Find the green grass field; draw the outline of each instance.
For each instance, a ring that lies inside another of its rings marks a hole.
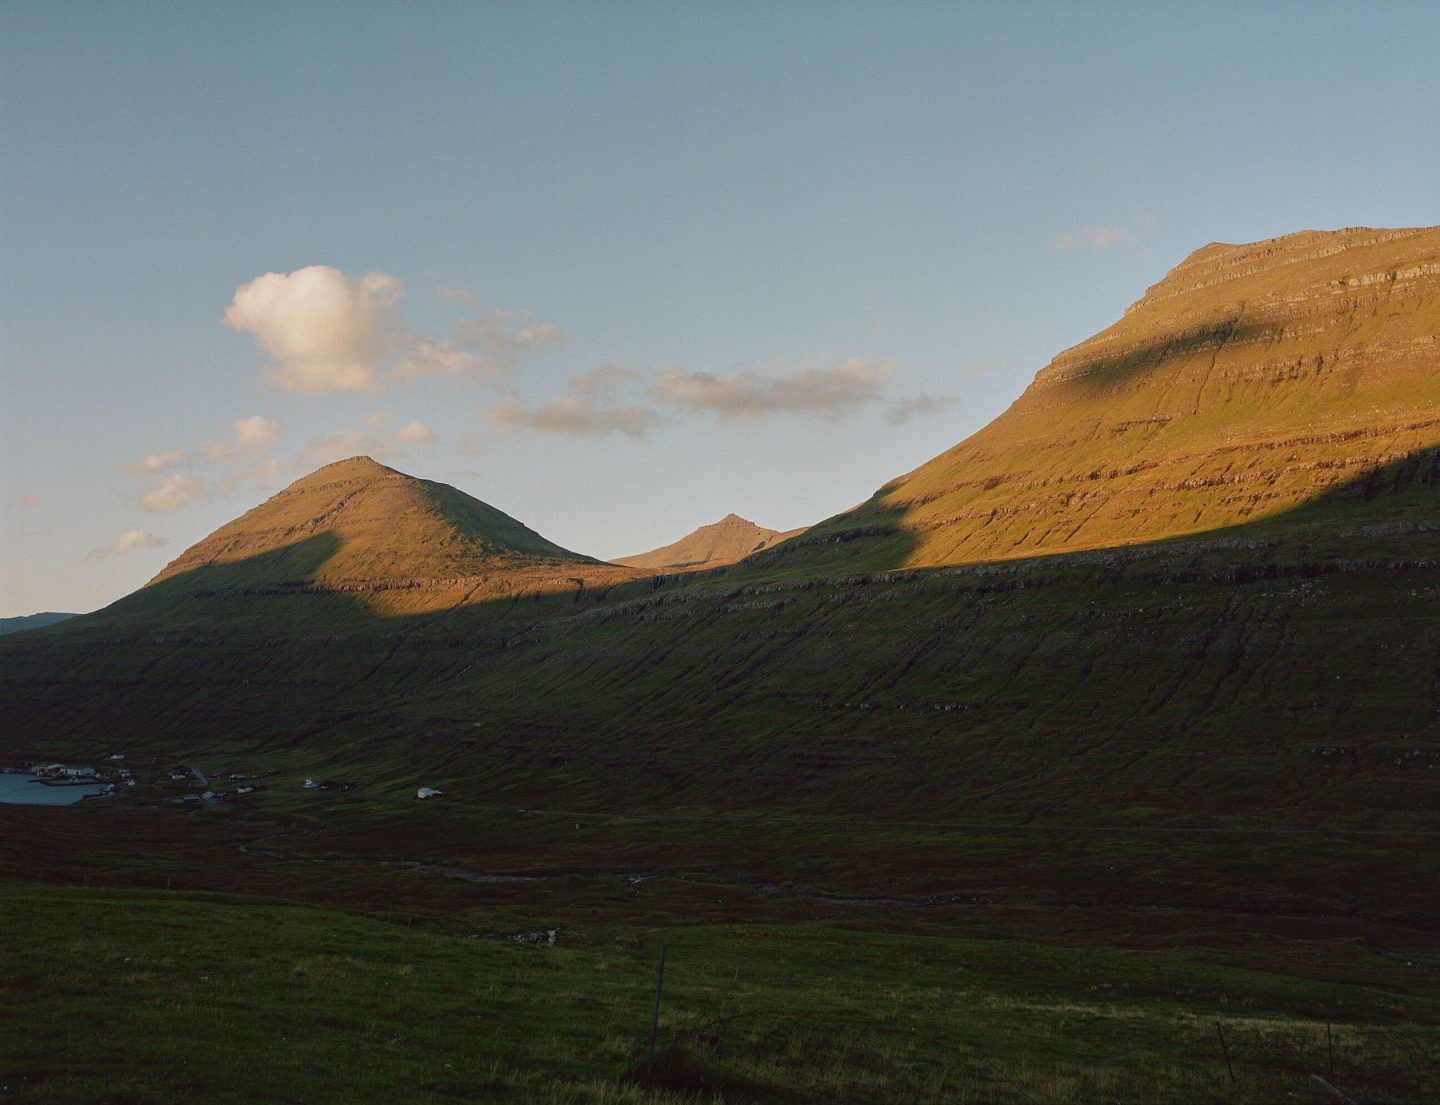
[[[448,1100],[566,1102],[794,1101],[919,1102],[1282,1102],[1311,1099],[1320,1074],[1355,1099],[1420,1103],[1440,1095],[1440,1003],[1431,998],[1202,964],[1179,956],[1051,947],[1015,941],[929,938],[806,925],[700,925],[614,931],[573,948],[564,929],[555,948],[449,933],[328,910],[213,894],[70,888],[8,881],[0,887],[6,953],[0,963],[0,1093],[23,1102],[442,1102]],[[667,958],[656,1060],[646,1075],[646,1047],[660,946]]]

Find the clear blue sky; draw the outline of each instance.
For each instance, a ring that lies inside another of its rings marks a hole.
[[[807,524],[849,506],[992,419],[1057,351],[1101,328],[1194,247],[1313,228],[1440,223],[1440,4],[599,3],[112,3],[3,0],[0,30],[0,359],[0,615],[97,608],[136,587],[185,547],[332,454],[364,450],[405,471],[455,484],[576,550],[607,557],[647,549],[733,511],[775,528]]]

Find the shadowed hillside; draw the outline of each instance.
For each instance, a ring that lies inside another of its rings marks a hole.
[[[73,613],[53,612],[41,612],[36,614],[6,618],[0,618],[0,636],[55,624],[66,619],[77,616]]]
[[[1440,463],[1433,449],[1365,474],[1280,518],[1193,538],[978,566],[774,580],[660,577],[610,588],[535,593],[432,613],[379,616],[368,593],[300,586],[237,591],[213,585],[236,566],[202,566],[147,588],[172,591],[160,622],[144,623],[141,595],[3,650],[11,715],[21,747],[94,752],[118,743],[185,757],[202,748],[288,748],[371,771],[427,769],[524,803],[786,809],[883,815],[901,801],[913,817],[1189,818],[1228,815],[1356,825],[1433,825],[1440,808],[1440,558],[1434,556]],[[335,539],[321,535],[240,566],[263,575],[268,556],[303,565],[328,561]]]

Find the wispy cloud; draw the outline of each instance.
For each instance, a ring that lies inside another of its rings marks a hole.
[[[1145,216],[1130,221],[1127,225],[1085,225],[1076,230],[1057,235],[1050,240],[1050,249],[1059,252],[1089,251],[1096,252],[1105,252],[1112,249],[1129,247],[1138,244],[1143,234],[1156,226],[1159,222],[1152,216]]]
[[[433,443],[438,439],[438,435],[424,423],[417,419],[412,419],[392,434],[391,440],[398,445],[425,445]]]
[[[296,458],[296,466],[302,471],[310,471],[326,464],[356,456],[368,456],[378,460],[391,459],[396,452],[383,436],[364,426],[333,431],[308,441]]]
[[[276,456],[262,456],[248,461],[241,467],[221,476],[213,478],[210,485],[210,493],[217,495],[227,494],[240,486],[250,484],[262,486],[273,485],[282,479],[285,473],[284,463]]]
[[[439,438],[425,423],[413,418],[395,430],[390,429],[394,415],[384,412],[366,417],[359,425],[334,431],[309,440],[295,459],[296,467],[307,472],[323,465],[355,456],[366,455],[376,459],[397,459],[404,446],[428,446]]]
[[[122,473],[153,478],[137,500],[142,509],[155,512],[176,510],[208,495],[226,493],[245,483],[271,484],[279,477],[281,466],[275,457],[263,454],[284,436],[284,428],[279,422],[261,415],[232,419],[230,439],[203,444],[193,449],[150,452],[139,460],[120,464],[118,468]],[[204,480],[185,470],[208,469]],[[206,466],[219,466],[210,471]]]
[[[1103,252],[1115,247],[1133,244],[1137,240],[1134,232],[1123,227],[1113,226],[1087,226],[1075,231],[1058,235],[1051,239],[1051,249],[1062,252],[1070,252],[1080,250]]]
[[[447,376],[461,377],[478,382],[511,375],[524,352],[549,346],[565,346],[571,344],[569,337],[556,326],[535,320],[525,314],[491,310],[457,321],[449,338],[440,339],[408,334],[404,342],[404,351],[390,376],[396,382]]]
[[[894,402],[886,411],[886,421],[891,425],[903,425],[915,418],[938,412],[959,401],[952,397],[937,397],[922,393],[915,396]]]
[[[258,415],[246,418],[232,419],[233,437],[227,441],[207,444],[201,447],[205,460],[212,462],[227,460],[239,454],[252,453],[262,450],[280,440],[284,433],[283,427],[278,421]]]
[[[684,409],[713,412],[726,419],[747,420],[774,413],[797,413],[835,419],[883,399],[883,390],[897,369],[894,361],[876,362],[854,357],[832,367],[789,370],[766,368],[747,369],[724,378],[707,371],[670,371],[661,375],[651,391],[657,398]]]
[[[205,484],[196,477],[180,472],[172,472],[159,483],[142,494],[138,502],[141,509],[152,512],[169,512],[180,508],[203,497],[206,492]]]
[[[87,559],[96,560],[102,559],[110,555],[122,555],[136,550],[162,547],[169,544],[169,538],[155,535],[143,530],[132,530],[121,535],[111,547],[93,549],[87,555]]]
[[[401,279],[379,271],[352,278],[333,266],[312,265],[287,273],[267,273],[239,287],[224,314],[225,326],[248,333],[275,362],[263,375],[266,382],[285,391],[305,395],[350,392],[378,394],[395,382],[442,376],[459,376],[480,381],[511,372],[522,352],[544,346],[568,344],[569,340],[558,328],[525,315],[491,310],[458,321],[449,337],[425,336],[409,330],[397,305],[406,293]],[[474,297],[467,292],[441,288],[438,295],[474,306]]]
[[[596,436],[618,433],[637,439],[660,421],[656,412],[647,405],[615,402],[616,389],[623,383],[639,379],[638,374],[619,365],[607,365],[572,378],[567,393],[548,403],[528,408],[516,397],[487,408],[485,413],[490,422],[498,427],[577,437]]]
[[[150,452],[138,461],[121,463],[118,467],[119,471],[127,474],[148,475],[174,467],[184,462],[189,455],[184,451],[179,450],[166,452]]]

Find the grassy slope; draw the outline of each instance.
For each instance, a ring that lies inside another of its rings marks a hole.
[[[383,616],[438,610],[514,594],[554,589],[573,590],[582,580],[615,581],[637,574],[563,549],[502,512],[447,485],[412,478],[361,456],[322,467],[216,531],[172,562],[149,585],[92,618],[92,625],[185,624],[194,599],[227,595],[245,599],[263,593],[288,595],[320,589],[348,593],[356,610]],[[272,627],[293,628],[297,621],[273,609],[265,611]]]
[[[1206,247],[1173,271],[1112,327],[1057,357],[1010,408],[981,431],[877,492],[870,500],[758,559],[766,571],[932,566],[1146,542],[1245,523],[1289,511],[1363,472],[1440,443],[1440,382],[1435,335],[1440,332],[1440,227],[1417,231],[1358,231],[1296,235],[1243,247]]]
[[[1334,1080],[1352,1094],[1419,1103],[1440,1091],[1435,1001],[1196,964],[1177,957],[1062,950],[1006,941],[945,940],[859,933],[812,926],[663,928],[625,939],[546,949],[472,939],[320,910],[194,894],[69,890],[0,883],[10,951],[0,976],[3,1016],[27,1031],[0,1033],[6,1095],[25,1102],[435,1101],[678,1102],[682,1096],[622,1089],[621,1077],[642,1055],[657,947],[668,949],[658,1071],[650,1081],[692,1091],[718,1084],[728,1101],[1012,1102],[1283,1101],[1310,1091],[1309,1074],[1329,1074],[1324,1025],[1334,1024]],[[1222,1021],[1237,1080],[1233,1089],[1219,1053],[1214,1021]]]

